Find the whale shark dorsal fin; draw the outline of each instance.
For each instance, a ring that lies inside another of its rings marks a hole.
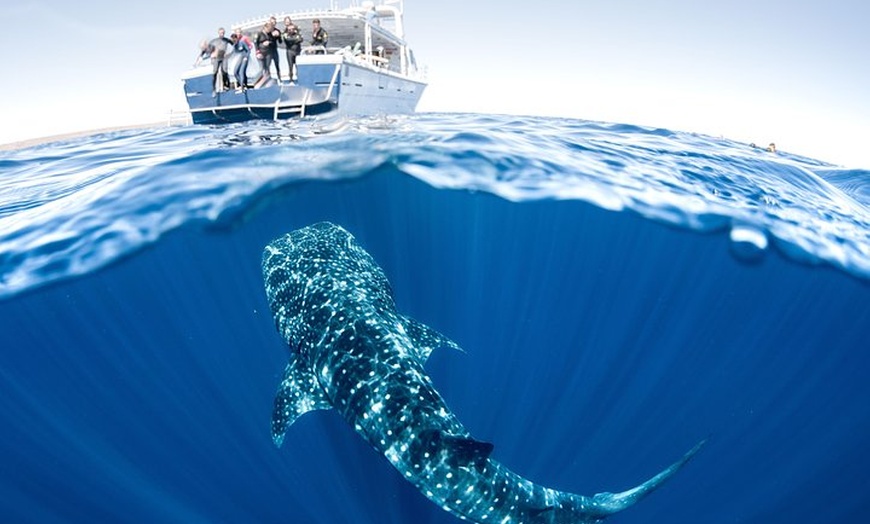
[[[279,387],[275,398],[272,419],[272,437],[276,446],[280,447],[287,429],[298,417],[310,411],[321,409],[328,409],[332,407],[312,372],[300,364],[300,360],[294,354],[286,367],[284,377]]]
[[[425,363],[434,349],[440,347],[446,347],[461,350],[460,346],[450,339],[437,331],[410,317],[404,315],[403,320],[403,326],[406,333],[413,343],[419,359],[421,363]]]

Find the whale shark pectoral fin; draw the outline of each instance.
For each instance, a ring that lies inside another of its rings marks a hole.
[[[433,429],[421,432],[418,437],[427,442],[432,449],[439,451],[445,451],[449,457],[450,463],[455,467],[459,467],[471,465],[482,465],[489,457],[494,447],[491,443],[479,441],[466,437],[452,435]]]
[[[434,349],[440,347],[448,347],[462,351],[459,345],[450,339],[435,330],[416,320],[410,317],[404,316],[404,328],[407,334],[413,343],[421,363],[425,363]]]
[[[459,465],[474,464],[481,464],[488,459],[494,447],[491,443],[473,440],[475,439],[450,436],[444,436],[445,447],[449,449]]]
[[[460,462],[464,462],[477,464],[486,461],[492,452],[494,447],[492,443],[484,442],[466,438],[447,436],[445,439],[446,445],[455,453],[457,458]]]
[[[548,506],[541,508],[533,508],[529,510],[529,514],[532,518],[536,518],[549,511],[555,510],[555,506]]]
[[[298,417],[310,411],[321,409],[331,409],[331,405],[313,374],[302,366],[294,354],[286,368],[284,376],[275,398],[271,425],[273,441],[280,448],[287,429]]]

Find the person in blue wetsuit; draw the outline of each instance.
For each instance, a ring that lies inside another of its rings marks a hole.
[[[237,92],[245,90],[247,86],[247,69],[249,61],[249,57],[250,51],[253,47],[253,43],[248,36],[243,33],[240,28],[236,28],[231,36],[233,44],[233,54],[237,54],[239,59],[236,62],[233,75],[234,79],[234,86]]]

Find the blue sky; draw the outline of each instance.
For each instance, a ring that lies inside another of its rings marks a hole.
[[[418,109],[422,111],[463,111],[560,116],[670,128],[765,144],[774,140],[781,149],[850,167],[870,168],[870,3],[865,0],[795,1],[578,1],[406,0],[406,33],[419,61],[428,67],[429,85]],[[4,54],[4,71],[12,78],[2,86],[0,143],[80,130],[165,120],[169,110],[185,108],[179,75],[192,64],[200,39],[212,36],[216,28],[263,14],[329,6],[329,0],[266,2],[231,1],[187,2],[160,0],[136,3],[91,0],[72,2],[36,0],[14,8],[6,2],[0,11],[5,30],[0,38]]]

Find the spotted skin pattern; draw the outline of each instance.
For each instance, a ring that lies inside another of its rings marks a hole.
[[[493,445],[474,440],[445,404],[422,367],[434,348],[459,346],[432,329],[397,312],[387,277],[371,256],[359,246],[352,235],[340,226],[323,222],[294,231],[271,242],[263,252],[263,269],[266,292],[277,329],[291,349],[290,359],[276,397],[272,421],[272,437],[279,447],[289,426],[302,414],[317,409],[334,409],[408,481],[433,502],[459,518],[480,523],[594,523],[631,505],[672,475],[698,451],[703,441],[678,461],[642,485],[620,494],[602,493],[589,497],[550,489],[530,482],[489,457]]]

